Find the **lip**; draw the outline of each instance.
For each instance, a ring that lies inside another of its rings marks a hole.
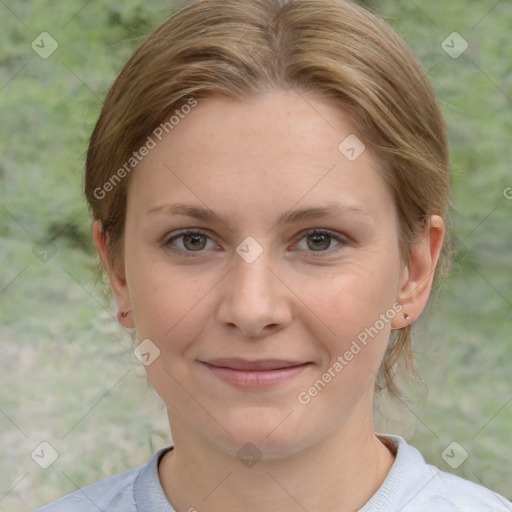
[[[204,361],[206,364],[217,367],[222,367],[237,370],[245,370],[249,371],[260,370],[273,370],[293,367],[305,364],[305,361],[276,359],[270,359],[250,360],[239,358],[218,358],[213,360]]]
[[[307,362],[273,359],[257,360],[247,360],[236,358],[223,358],[200,362],[216,376],[222,380],[234,386],[241,388],[250,388],[254,389],[271,387],[294,378],[301,373],[313,363]]]

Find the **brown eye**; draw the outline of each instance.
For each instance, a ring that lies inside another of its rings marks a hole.
[[[303,236],[296,245],[297,249],[310,254],[307,255],[314,257],[323,257],[323,253],[330,254],[343,247],[349,245],[350,241],[347,237],[324,230],[314,229],[303,233]],[[321,253],[317,255],[311,253]]]
[[[183,239],[183,243],[184,247],[188,250],[194,251],[203,249],[206,245],[206,239],[208,238],[203,235],[193,234],[185,234],[187,235],[182,235]]]
[[[168,239],[163,245],[174,252],[187,256],[193,256],[193,253],[201,253],[205,249],[207,249],[208,241],[210,241],[214,249],[215,245],[211,240],[209,236],[203,232],[198,230],[188,230],[178,234]]]
[[[320,251],[328,249],[331,243],[332,237],[327,233],[313,233],[315,234],[308,235],[307,239],[308,247],[315,251],[321,250]]]

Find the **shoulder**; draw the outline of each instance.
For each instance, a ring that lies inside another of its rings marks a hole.
[[[135,480],[144,466],[134,468],[114,476],[82,488],[34,511],[35,512],[89,512],[92,510],[101,510],[105,512],[135,512],[136,508],[133,489]]]
[[[402,512],[423,512],[427,510],[435,510],[439,512],[512,512],[512,503],[505,498],[485,487],[452,474],[443,471],[432,465],[426,463],[420,452],[399,436],[378,436],[394,446],[396,451],[396,459],[387,477],[377,492],[363,508],[360,512],[400,510]]]
[[[60,499],[38,509],[33,512],[88,512],[101,510],[103,512],[136,512],[140,510],[158,510],[170,512],[175,512],[167,500],[159,480],[158,471],[158,464],[164,454],[173,449],[172,446],[156,451],[146,465],[134,468],[114,476],[82,488]]]
[[[446,472],[444,472],[433,466],[427,465],[432,474],[431,489],[426,488],[424,497],[418,499],[418,506],[412,506],[410,511],[418,510],[422,507],[427,505],[437,507],[438,510],[443,510],[442,506],[448,510],[468,512],[508,512],[512,511],[512,503],[504,497],[483,486]],[[410,510],[405,508],[404,512]]]

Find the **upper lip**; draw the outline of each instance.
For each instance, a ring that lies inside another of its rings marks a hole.
[[[238,370],[268,370],[292,367],[305,364],[308,362],[291,360],[273,359],[247,360],[239,358],[219,358],[206,361],[201,361],[212,366],[228,368]]]

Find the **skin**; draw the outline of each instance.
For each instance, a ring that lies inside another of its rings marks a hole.
[[[427,301],[445,230],[442,218],[434,216],[408,262],[401,262],[398,247],[398,221],[393,199],[378,170],[378,161],[367,148],[353,163],[338,150],[339,143],[357,131],[343,112],[320,95],[275,90],[243,102],[218,95],[203,100],[138,165],[129,187],[123,263],[113,268],[99,222],[92,225],[95,244],[104,264],[120,311],[129,313],[118,317],[123,326],[136,329],[138,342],[149,338],[161,353],[146,369],[152,384],[167,405],[175,449],[164,457],[159,467],[160,481],[171,504],[180,512],[197,509],[212,512],[248,511],[357,510],[379,489],[395,458],[373,431],[373,400],[375,379],[391,330],[404,327],[420,315]],[[265,390],[242,390],[225,383],[198,362],[220,357],[238,357],[248,359],[281,358],[313,363],[294,378]],[[398,301],[404,307],[306,406],[296,399],[327,371],[363,329],[371,326]],[[322,206],[336,202],[358,206],[364,213],[343,209],[322,218],[284,224],[277,221],[285,210]],[[148,209],[177,202],[206,207],[225,217],[229,225],[162,212],[147,214]],[[235,248],[250,235],[264,250],[251,264],[240,257]],[[249,468],[236,455],[248,441],[257,447],[263,458]],[[199,228],[207,237],[199,239],[200,251],[178,234],[185,228]],[[329,232],[325,243],[302,232],[313,228]]]

